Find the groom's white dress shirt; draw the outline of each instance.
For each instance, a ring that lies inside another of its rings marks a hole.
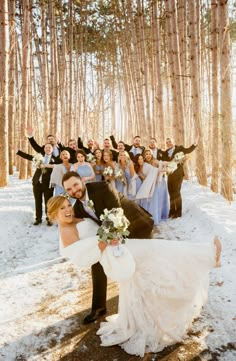
[[[86,191],[85,199],[83,202],[81,199],[81,201],[86,212],[93,218],[98,220],[98,218],[95,213],[93,209],[94,208],[92,208],[88,205],[89,199],[87,189]]]

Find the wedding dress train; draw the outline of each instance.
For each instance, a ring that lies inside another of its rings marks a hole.
[[[180,341],[184,338],[193,321],[199,314],[203,305],[207,299],[209,280],[209,271],[214,266],[215,254],[215,245],[210,243],[196,243],[155,239],[128,239],[124,247],[128,251],[120,257],[113,257],[110,245],[102,254],[97,245],[98,240],[96,235],[97,225],[92,221],[88,219],[78,224],[80,240],[65,248],[61,247],[61,254],[69,258],[78,265],[82,267],[87,267],[98,261],[102,264],[107,275],[119,280],[119,299],[118,314],[106,318],[107,322],[102,322],[97,333],[101,337],[102,346],[120,345],[127,353],[143,357],[145,352],[159,352],[165,347]],[[113,273],[109,275],[111,268]]]

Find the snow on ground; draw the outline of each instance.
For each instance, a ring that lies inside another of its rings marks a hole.
[[[53,355],[53,348],[60,348],[60,343],[64,335],[70,330],[76,329],[76,323],[72,315],[83,311],[80,300],[86,293],[86,289],[91,286],[90,270],[79,270],[69,262],[60,257],[58,249],[58,231],[56,225],[49,227],[44,223],[39,226],[33,226],[34,212],[34,204],[32,192],[31,180],[18,180],[16,174],[10,177],[9,187],[0,188],[0,335],[0,360],[8,361],[19,360],[60,360]],[[210,281],[209,300],[203,311],[199,320],[194,324],[194,328],[204,330],[201,342],[205,348],[217,353],[218,360],[232,361],[236,359],[236,283],[235,279],[236,269],[236,201],[230,204],[218,194],[214,194],[207,188],[201,186],[193,180],[183,182],[182,192],[183,198],[183,217],[178,219],[161,223],[155,237],[160,238],[186,240],[193,242],[201,242],[213,240],[214,235],[220,235],[223,247],[222,258],[222,267],[212,271]]]

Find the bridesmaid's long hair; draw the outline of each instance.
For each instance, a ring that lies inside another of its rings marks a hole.
[[[144,160],[144,158],[142,154],[136,154],[134,158],[134,164],[135,172],[138,174],[140,170],[140,166],[138,162],[138,161],[141,156]]]

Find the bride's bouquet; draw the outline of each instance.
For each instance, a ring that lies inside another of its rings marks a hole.
[[[114,208],[110,210],[105,209],[103,214],[100,217],[102,224],[98,229],[97,234],[99,237],[99,241],[105,241],[109,246],[105,248],[101,255],[100,262],[103,268],[105,273],[108,277],[114,281],[125,281],[129,279],[134,274],[135,270],[135,261],[133,256],[129,249],[125,244],[125,239],[129,234],[128,227],[130,223],[128,219],[125,216],[122,208]]]
[[[111,245],[112,245],[113,253],[114,256],[118,256],[122,255],[122,248],[119,246],[123,243],[125,243],[125,239],[129,234],[128,227],[130,223],[128,219],[125,216],[122,208],[112,208],[111,210],[105,209],[103,214],[99,217],[102,222],[101,226],[98,229],[97,234],[99,237],[99,241],[103,241]]]
[[[32,160],[35,167],[36,168],[41,168],[41,171],[43,173],[45,173],[47,171],[46,168],[42,168],[39,166],[44,163],[44,158],[42,154],[38,153],[36,154],[35,154]]]

